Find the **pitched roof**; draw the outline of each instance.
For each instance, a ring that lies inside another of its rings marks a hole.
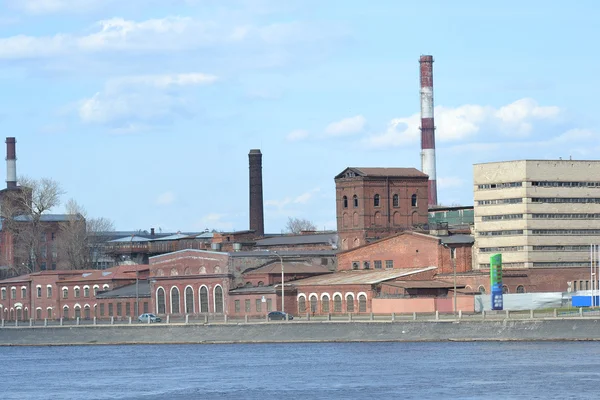
[[[136,271],[149,270],[149,265],[145,264],[140,264],[128,265],[124,264],[103,270],[91,270],[81,271],[82,273],[78,276],[73,277],[62,280],[61,282],[71,282],[94,281],[100,281],[104,280],[108,281],[122,279],[134,279]]]
[[[126,243],[131,242],[146,242],[150,241],[150,239],[135,235],[124,237],[118,239],[110,240],[109,243],[120,242]]]
[[[287,245],[312,244],[330,244],[337,243],[337,232],[331,232],[327,233],[310,234],[290,235],[272,237],[256,240],[256,246],[264,246]]]
[[[336,179],[343,178],[347,170],[351,170],[352,171],[359,176],[366,177],[394,177],[417,178],[425,178],[429,176],[415,168],[395,168],[373,167],[348,167],[334,178]]]
[[[307,278],[292,282],[296,286],[314,286],[337,285],[375,284],[399,278],[405,276],[409,276],[418,273],[437,269],[437,267],[425,267],[421,268],[399,269],[375,270],[359,270],[341,271],[330,274]]]
[[[302,273],[300,274],[309,273],[332,273],[329,269],[321,265],[315,265],[307,261],[283,261],[284,273]],[[264,274],[281,273],[281,263],[278,261],[272,261],[272,262],[244,274]]]
[[[418,288],[441,288],[445,289],[454,288],[454,282],[438,281],[434,281],[412,280],[410,281],[398,281],[386,282],[385,285],[396,287],[409,289]],[[457,282],[456,287],[459,288],[463,288],[466,286],[463,284],[458,284]]]
[[[129,285],[123,286],[116,289],[96,294],[96,299],[121,298],[136,298],[136,284],[131,284]],[[148,280],[140,280],[137,285],[137,297],[141,298],[150,297],[150,286]]]

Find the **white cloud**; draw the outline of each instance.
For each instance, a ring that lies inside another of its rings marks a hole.
[[[164,89],[181,88],[209,84],[217,80],[217,76],[198,73],[185,73],[183,74],[147,75],[122,77],[108,80],[102,92],[98,92],[91,97],[81,101],[78,110],[80,119],[85,123],[114,124],[119,129],[130,126],[147,126],[139,121],[155,122],[180,116],[188,115],[192,112],[188,103],[187,98],[177,91]]]
[[[342,136],[351,135],[359,133],[364,130],[366,123],[366,119],[362,115],[358,115],[353,117],[343,119],[339,121],[331,123],[325,128],[325,132],[327,136]]]
[[[298,196],[294,199],[293,203],[300,204],[304,204],[308,203],[311,198],[317,193],[320,191],[320,188],[315,188]]]
[[[170,191],[168,191],[159,195],[156,200],[156,204],[161,205],[167,205],[171,204],[175,201],[176,197],[174,193]]]
[[[308,131],[299,129],[300,130],[295,130],[289,133],[285,138],[289,141],[299,141],[305,139],[309,136],[309,132]]]
[[[265,206],[273,207],[280,211],[287,206],[293,204],[306,204],[312,199],[314,195],[320,191],[319,187],[310,190],[299,195],[295,197],[286,197],[280,200],[269,200],[265,201]]]
[[[497,109],[489,106],[473,105],[465,105],[453,108],[441,106],[435,107],[436,140],[442,141],[456,141],[474,137],[482,131],[493,133],[500,133],[510,136],[518,135],[522,136],[531,133],[535,121],[554,120],[559,116],[561,111],[559,107],[551,106],[540,106],[532,99],[524,98]],[[392,119],[385,132],[367,137],[363,143],[370,147],[377,147],[400,146],[416,142],[420,139],[420,114],[416,113],[408,117]]]
[[[462,187],[465,183],[465,182],[462,178],[456,177],[441,177],[437,178],[437,184],[438,188],[448,189],[449,188],[455,188]]]
[[[209,213],[209,214],[202,216],[200,220],[196,224],[196,229],[207,229],[211,230],[213,229],[225,231],[229,231],[233,230],[234,224],[230,221],[223,220],[228,215],[217,213]]]

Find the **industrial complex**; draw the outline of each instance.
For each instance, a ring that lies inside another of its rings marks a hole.
[[[66,264],[55,249],[62,225],[74,216],[42,213],[39,222],[41,228],[40,257],[27,273],[14,275],[0,281],[0,316],[1,320],[123,318],[151,312],[161,316],[205,315],[260,316],[277,309],[293,315],[311,315],[475,311],[474,296],[490,292],[490,255],[500,253],[504,259],[503,293],[572,292],[599,288],[590,274],[590,246],[600,234],[600,161],[562,160],[525,160],[474,164],[474,206],[442,207],[437,202],[433,84],[433,56],[420,56],[421,140],[421,169],[403,165],[395,168],[341,166],[335,180],[337,231],[307,231],[292,235],[270,235],[264,229],[262,154],[258,148],[249,150],[249,230],[228,232],[106,232],[102,259],[90,270]],[[8,268],[25,262],[16,249],[18,224],[29,222],[27,210],[13,204],[14,192],[31,196],[31,190],[18,184],[16,174],[16,139],[7,137],[7,187],[0,191],[2,226],[0,233],[0,262]]]

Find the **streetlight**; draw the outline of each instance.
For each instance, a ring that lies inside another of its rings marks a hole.
[[[280,260],[281,270],[281,311],[284,312],[284,268],[282,256],[276,251],[273,251],[274,254],[278,256]]]

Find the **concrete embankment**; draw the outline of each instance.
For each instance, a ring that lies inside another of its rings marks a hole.
[[[397,341],[523,341],[546,340],[600,340],[600,319],[578,318],[565,319],[474,321],[337,322],[297,322],[275,323],[221,324],[185,324],[125,325],[41,327],[7,327],[0,329],[0,346],[31,345],[153,344],[181,344],[242,343],[329,342]]]

